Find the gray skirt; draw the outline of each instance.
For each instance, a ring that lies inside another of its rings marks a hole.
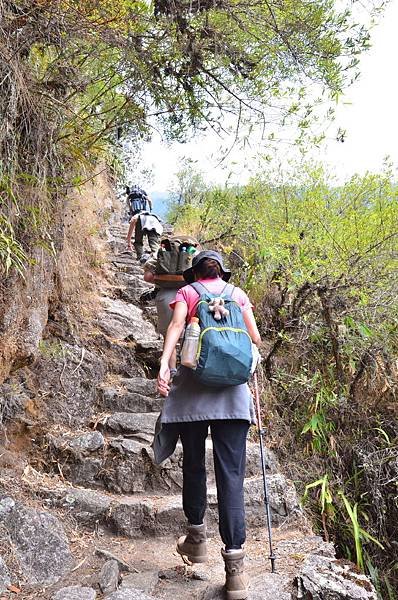
[[[173,315],[173,312],[169,305],[175,298],[178,290],[178,288],[166,289],[168,288],[160,288],[157,294],[155,299],[155,303],[157,311],[157,330],[164,338]]]
[[[201,421],[206,420],[237,419],[246,420],[250,423],[256,423],[252,396],[248,384],[243,384],[235,386],[219,387],[212,387],[204,385],[196,380],[192,370],[181,365],[172,381],[170,392],[163,405],[161,417],[161,423],[171,423]]]

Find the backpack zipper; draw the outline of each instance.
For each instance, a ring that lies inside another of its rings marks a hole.
[[[238,333],[242,333],[246,334],[249,338],[251,340],[249,333],[245,330],[240,328],[226,327],[218,327],[212,326],[204,329],[201,333],[199,337],[198,349],[197,352],[196,359],[198,360],[200,356],[201,349],[202,343],[202,339],[205,333],[210,330],[223,331],[232,331]]]

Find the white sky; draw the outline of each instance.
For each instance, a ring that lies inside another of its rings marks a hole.
[[[317,154],[317,158],[328,164],[340,180],[357,172],[362,173],[367,170],[376,171],[380,169],[384,158],[388,155],[394,163],[398,164],[398,78],[396,72],[395,61],[398,54],[398,0],[392,0],[385,13],[381,22],[372,32],[372,48],[361,57],[361,78],[347,90],[346,94],[337,107],[336,121],[330,127],[328,133],[329,137],[328,141]],[[164,145],[159,136],[144,147],[143,164],[153,170],[153,182],[141,181],[148,191],[167,191],[172,186],[175,174],[181,166],[182,157],[186,156],[198,161],[201,170],[208,174],[210,180],[220,182],[224,181],[231,169],[243,180],[247,171],[247,154],[234,153],[233,158],[234,163],[225,165],[223,169],[218,166],[219,156],[215,156],[219,141],[216,135],[208,135],[203,137],[195,136],[194,140],[186,144]],[[335,137],[339,127],[347,132],[345,143],[337,142]]]

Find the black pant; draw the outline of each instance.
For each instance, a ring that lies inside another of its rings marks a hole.
[[[217,491],[219,518],[219,529],[222,540],[227,549],[239,549],[246,539],[243,483],[245,474],[246,454],[246,440],[249,424],[246,420],[211,420],[177,424],[183,448],[183,506],[184,512],[190,524],[203,524],[207,501],[205,457],[205,441],[210,427],[213,446],[213,452]]]

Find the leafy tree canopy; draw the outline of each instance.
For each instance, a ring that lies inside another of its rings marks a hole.
[[[32,113],[54,141],[80,138],[84,148],[95,148],[116,132],[146,134],[157,119],[171,136],[179,137],[192,125],[198,127],[207,122],[219,130],[221,111],[228,111],[241,119],[246,112],[264,124],[275,117],[283,105],[285,113],[298,113],[304,124],[312,109],[304,99],[306,86],[315,82],[335,96],[354,75],[359,53],[368,45],[369,35],[365,28],[356,22],[348,8],[331,0],[173,0],[148,2],[137,0],[88,0],[84,2],[77,0],[0,0],[1,35],[4,51],[1,66],[0,112],[23,139],[36,132],[33,122],[25,132],[21,117],[32,122]]]
[[[79,182],[71,174],[107,155],[123,135],[135,139],[149,137],[152,127],[159,127],[171,138],[183,138],[190,129],[211,125],[218,132],[224,128],[224,117],[238,128],[241,122],[266,123],[293,115],[305,131],[311,118],[312,104],[306,97],[306,88],[314,83],[335,97],[355,74],[358,55],[369,43],[368,31],[352,16],[349,7],[357,3],[317,0],[132,0],[0,0],[0,179],[3,200],[1,217],[8,226],[0,230],[10,242],[3,248],[6,257],[10,251],[16,265],[20,258],[14,250],[20,236],[14,229],[18,226],[26,232],[42,228],[51,222],[52,207],[43,204],[42,199]]]

